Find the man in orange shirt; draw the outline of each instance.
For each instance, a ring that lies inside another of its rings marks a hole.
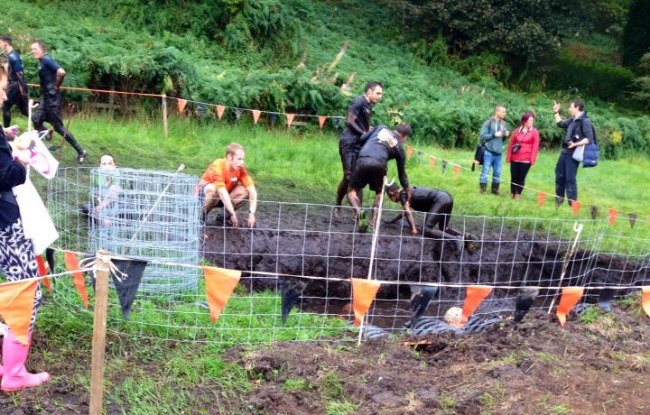
[[[226,147],[226,158],[216,160],[208,166],[201,179],[194,190],[194,196],[203,196],[204,201],[203,210],[203,217],[207,218],[208,213],[214,208],[223,206],[225,210],[225,218],[229,218],[234,228],[240,225],[235,211],[248,200],[250,208],[246,226],[252,228],[255,224],[255,214],[257,206],[257,192],[253,181],[244,166],[245,151],[241,144],[232,143]]]

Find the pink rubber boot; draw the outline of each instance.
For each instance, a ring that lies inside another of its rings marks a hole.
[[[50,374],[43,372],[32,374],[28,373],[25,366],[25,362],[29,353],[31,342],[31,331],[28,335],[28,345],[23,345],[18,341],[10,330],[7,330],[3,340],[2,353],[4,368],[4,375],[0,384],[0,389],[6,392],[10,392],[37,386],[50,380]]]

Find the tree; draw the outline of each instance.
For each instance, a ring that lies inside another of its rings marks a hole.
[[[623,32],[622,51],[623,63],[630,67],[636,66],[641,58],[650,48],[650,28],[648,25],[648,17],[650,14],[650,0],[634,0],[630,6],[628,14],[628,20]]]

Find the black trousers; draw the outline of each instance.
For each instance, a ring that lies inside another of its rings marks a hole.
[[[16,81],[8,86],[7,91],[7,98],[3,105],[3,122],[5,129],[11,125],[11,109],[14,105],[17,106],[22,114],[27,117],[28,115],[28,90],[24,96],[20,92],[19,85]]]
[[[43,99],[33,116],[34,126],[39,132],[46,129],[42,123],[46,122],[50,123],[56,132],[62,136],[69,142],[79,155],[83,154],[83,149],[78,143],[73,135],[65,129],[62,118],[62,112],[61,108],[62,104],[62,97],[60,91],[53,90],[43,93]]]
[[[531,166],[531,163],[526,163],[512,161],[511,164],[511,194],[521,194],[525,185],[525,180]]]

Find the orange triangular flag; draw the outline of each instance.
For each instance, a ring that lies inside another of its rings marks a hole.
[[[410,160],[413,155],[414,151],[414,147],[410,146],[407,146],[407,159]]]
[[[210,310],[211,321],[215,322],[219,317],[229,300],[235,288],[239,283],[241,275],[240,271],[231,270],[215,267],[203,267],[208,303]]]
[[[537,206],[540,207],[545,203],[546,196],[546,193],[542,192],[543,191],[538,191],[537,196],[537,201],[538,199]]]
[[[42,255],[37,255],[36,258],[40,277],[44,277],[43,281],[46,287],[47,291],[51,293],[51,287],[49,279],[45,277],[46,275],[48,275],[47,269],[43,258]]]
[[[436,161],[436,157],[434,156],[429,156],[429,166],[430,170],[433,170],[435,167]]]
[[[259,110],[251,110],[253,117],[254,124],[257,124],[260,116],[261,115],[261,111]]]
[[[290,127],[294,119],[295,115],[296,114],[292,114],[288,113],[284,115],[286,115],[286,119],[287,127],[288,129]]]
[[[221,120],[225,110],[225,106],[221,105],[217,105],[216,108],[217,116],[219,120]]]
[[[318,118],[319,120],[319,128],[322,130],[326,121],[328,117],[320,115]]]
[[[571,205],[572,211],[575,216],[577,216],[581,205],[580,206],[580,202],[578,200],[574,200]]]
[[[70,251],[64,251],[64,258],[67,270],[72,272],[73,278],[73,282],[80,294],[85,308],[88,309],[89,305],[88,297],[86,292],[84,276],[80,270],[80,266],[77,258],[75,253]]]
[[[178,109],[179,113],[183,114],[185,111],[187,105],[187,101],[186,99],[182,99],[178,98],[177,101]]]
[[[479,306],[484,299],[489,296],[493,289],[493,287],[483,286],[468,286],[466,292],[466,296],[462,312],[462,323],[464,324]]]
[[[27,336],[31,321],[33,310],[36,286],[39,279],[31,279],[0,284],[0,314],[18,340],[24,345],[28,345]]]
[[[566,316],[579,301],[582,297],[584,292],[584,287],[563,287],[560,302],[557,308],[556,313],[560,321],[561,326],[564,327],[566,320]]]
[[[645,312],[649,317],[650,315],[650,286],[643,286],[642,289],[642,307]]]
[[[353,306],[354,314],[355,316],[354,325],[358,326],[369,309],[377,294],[380,284],[378,281],[352,278]]]
[[[612,226],[615,224],[619,211],[616,209],[609,209],[609,225]]]
[[[454,176],[456,178],[458,178],[460,173],[460,167],[459,165],[455,165],[453,166]]]

